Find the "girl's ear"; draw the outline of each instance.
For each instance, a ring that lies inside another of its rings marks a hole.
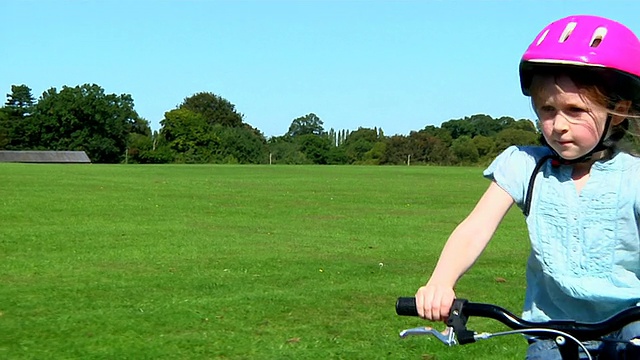
[[[630,109],[631,105],[631,101],[627,100],[623,100],[618,102],[617,102],[613,109],[612,124],[613,126],[620,124],[626,117]]]

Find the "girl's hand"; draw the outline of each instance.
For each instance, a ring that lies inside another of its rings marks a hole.
[[[450,309],[455,297],[455,293],[452,287],[438,284],[429,284],[430,283],[420,288],[415,295],[417,311],[421,318],[432,321],[446,321],[449,315]]]

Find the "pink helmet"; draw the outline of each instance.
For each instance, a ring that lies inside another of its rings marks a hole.
[[[599,75],[598,78],[605,80],[608,89],[623,98],[634,100],[640,98],[640,42],[634,33],[625,26],[612,20],[595,16],[582,15],[565,17],[548,25],[539,33],[523,55],[520,64],[520,77],[522,92],[529,97],[529,89],[533,75],[541,71],[568,71],[572,69],[584,69]]]

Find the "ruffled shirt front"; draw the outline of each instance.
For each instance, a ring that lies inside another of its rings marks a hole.
[[[572,170],[570,166],[552,166],[549,160],[542,166],[535,179],[530,213],[526,220],[531,242],[531,252],[527,262],[526,273],[527,287],[524,306],[523,319],[531,321],[540,321],[568,319],[584,322],[600,321],[640,301],[640,243],[638,218],[640,213],[640,159],[618,151],[611,159],[598,161],[593,164],[588,181],[579,194],[571,177]],[[511,146],[496,158],[483,174],[509,193],[517,205],[523,209],[529,180],[538,160],[550,152],[546,147],[524,146]]]

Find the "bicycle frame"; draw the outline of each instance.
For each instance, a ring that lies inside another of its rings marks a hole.
[[[540,323],[531,322],[521,319],[503,308],[490,304],[472,303],[464,299],[456,299],[453,303],[447,322],[447,329],[444,334],[430,327],[424,327],[405,330],[399,334],[402,338],[411,335],[432,335],[445,344],[451,346],[468,344],[483,339],[487,339],[495,336],[516,333],[524,333],[541,338],[552,339],[557,343],[562,359],[569,360],[578,359],[580,347],[590,356],[588,351],[581,342],[591,340],[601,340],[604,336],[622,328],[632,322],[640,320],[640,307],[633,307],[622,311],[603,321],[595,323],[586,323],[569,320],[557,320]],[[465,327],[470,316],[490,318],[498,321],[514,330],[498,334],[483,333],[479,334]],[[396,301],[396,314],[404,316],[418,316],[416,307],[415,298],[401,297]],[[640,359],[640,341],[634,340],[628,342],[632,359]]]

